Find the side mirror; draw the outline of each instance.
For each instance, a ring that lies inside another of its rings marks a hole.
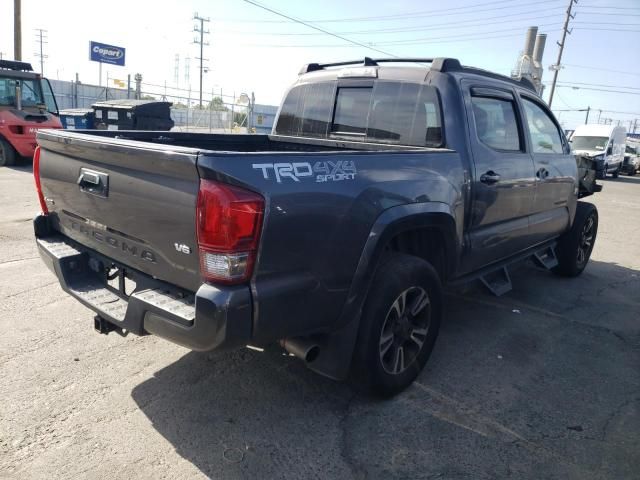
[[[613,152],[613,145],[609,145],[606,152],[607,155],[611,155]]]

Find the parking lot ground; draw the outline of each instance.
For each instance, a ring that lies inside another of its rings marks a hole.
[[[39,259],[33,242],[31,220],[38,207],[29,166],[0,169],[0,478],[172,478],[281,478],[578,479],[638,479],[640,468],[640,176],[605,180],[603,192],[591,198],[600,211],[600,226],[592,261],[578,279],[561,279],[526,263],[513,272],[514,291],[497,299],[476,286],[447,293],[447,317],[430,361],[414,386],[390,401],[376,401],[358,396],[347,386],[315,375],[295,359],[284,355],[276,348],[261,352],[245,350],[207,354],[194,353],[154,337],[100,336],[92,330],[93,313],[65,294]]]

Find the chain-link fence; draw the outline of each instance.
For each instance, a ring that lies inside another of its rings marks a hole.
[[[221,90],[204,92],[201,106],[198,91],[155,84],[141,83],[138,95],[135,88],[130,89],[94,86],[75,81],[50,80],[60,110],[79,108],[90,108],[94,102],[108,100],[135,99],[166,101],[172,102],[171,115],[175,123],[175,129],[189,131],[210,131],[270,133],[277,110],[276,106],[256,104],[253,95],[241,94],[225,94]]]

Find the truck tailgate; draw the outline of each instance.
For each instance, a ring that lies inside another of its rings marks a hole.
[[[200,279],[195,220],[195,211],[199,182],[196,165],[198,153],[195,149],[146,143],[67,132],[40,131],[37,138],[41,147],[40,162],[40,176],[53,227],[68,237],[118,262],[194,292],[201,283]]]

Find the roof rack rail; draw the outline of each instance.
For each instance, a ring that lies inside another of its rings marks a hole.
[[[30,63],[23,62],[19,61],[4,60],[0,60],[0,68],[13,70],[20,71],[34,71]]]
[[[474,67],[463,66],[458,59],[445,57],[429,58],[391,58],[373,59],[365,56],[363,60],[357,60],[340,62],[323,64],[315,63],[311,63],[303,66],[299,73],[299,75],[321,70],[332,67],[337,67],[350,65],[377,66],[381,63],[427,63],[431,64],[430,69],[441,73],[459,71],[481,75],[502,80],[506,80],[536,92],[533,82],[526,78],[514,79],[510,77],[485,70]]]
[[[443,71],[450,71],[457,70],[461,68],[459,60],[451,58],[391,58],[373,59],[365,56],[363,60],[358,60],[330,63],[323,64],[317,63],[312,63],[304,65],[299,72],[300,75],[332,67],[337,67],[351,65],[377,66],[381,63],[430,63],[433,70]]]

